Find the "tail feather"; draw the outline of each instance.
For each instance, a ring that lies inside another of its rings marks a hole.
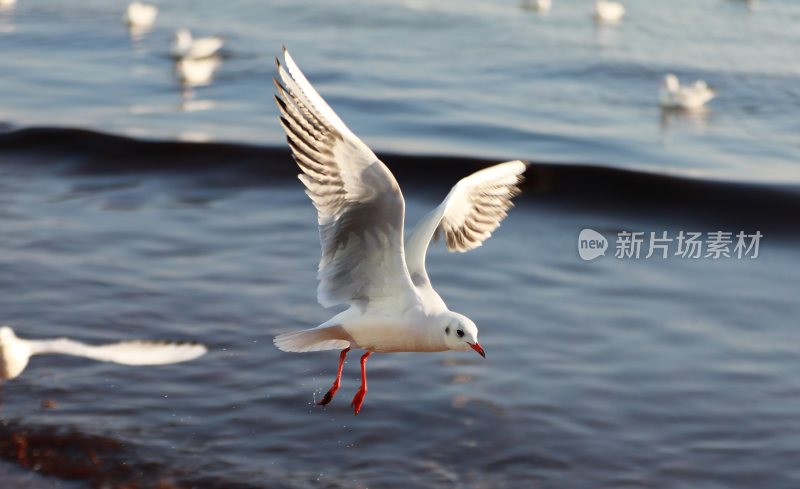
[[[331,326],[333,327],[316,328],[286,333],[279,335],[274,338],[273,342],[278,349],[288,352],[306,352],[328,350],[340,350],[350,347],[351,343],[349,340],[343,339],[348,336],[340,326]]]

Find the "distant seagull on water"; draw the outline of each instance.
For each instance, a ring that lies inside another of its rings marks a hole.
[[[209,84],[212,81],[214,73],[220,64],[219,57],[206,57],[208,58],[196,59],[187,58],[178,60],[175,64],[176,74],[183,87],[195,87]]]
[[[194,38],[188,29],[180,29],[175,34],[171,52],[173,57],[179,59],[198,59],[207,58],[213,56],[220,50],[224,43],[223,37],[210,37]]]
[[[677,76],[671,73],[666,75],[661,85],[659,92],[659,102],[661,106],[666,109],[684,109],[688,110],[701,108],[708,102],[716,96],[717,91],[708,86],[706,82],[702,80],[698,80],[692,85],[686,86],[682,86]]]
[[[153,5],[143,3],[138,1],[135,1],[128,5],[125,18],[126,24],[132,27],[143,28],[149,27],[153,24],[158,13],[158,8]]]
[[[276,98],[289,145],[302,172],[299,176],[317,210],[322,256],[319,267],[317,299],[324,308],[346,303],[350,307],[316,328],[282,334],[273,339],[277,348],[289,352],[341,350],[335,382],[318,404],[327,405],[339,389],[345,356],[352,349],[366,350],[361,357],[361,386],[350,404],[358,415],[367,391],[365,363],[371,354],[377,352],[435,352],[451,350],[473,350],[485,357],[484,351],[478,341],[478,330],[473,321],[461,314],[450,311],[431,285],[425,267],[426,252],[432,238],[442,236],[449,250],[463,252],[479,247],[501,223],[511,205],[526,167],[523,161],[510,161],[481,170],[459,181],[440,205],[426,215],[404,243],[405,202],[397,182],[387,167],[341,120],[311,85],[284,47],[283,62],[277,59]]]
[[[0,381],[12,379],[20,375],[27,365],[31,355],[62,354],[83,357],[101,361],[129,365],[160,365],[177,363],[192,360],[201,356],[207,352],[206,347],[199,343],[143,340],[125,341],[101,345],[89,345],[65,338],[46,340],[31,340],[18,337],[10,326],[1,326],[0,331]]]
[[[599,21],[604,22],[615,22],[621,20],[625,13],[625,8],[621,3],[607,0],[596,0],[594,18]]]
[[[552,0],[523,0],[521,5],[525,9],[532,10],[544,14],[550,11],[552,6]]]

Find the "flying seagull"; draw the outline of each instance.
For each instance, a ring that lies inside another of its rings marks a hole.
[[[46,354],[61,354],[84,357],[100,361],[129,365],[159,365],[177,363],[192,360],[205,354],[207,350],[204,345],[192,342],[137,340],[100,345],[89,345],[65,338],[46,340],[31,340],[18,337],[10,326],[1,326],[0,331],[0,381],[9,380],[19,376],[27,365],[31,356]]]
[[[449,251],[465,252],[481,245],[499,225],[512,205],[511,200],[517,193],[527,164],[519,160],[502,163],[477,172],[459,181],[441,204],[421,220],[404,243],[405,202],[397,181],[386,166],[340,119],[311,85],[284,47],[283,62],[277,59],[278,78],[274,79],[278,93],[275,98],[281,113],[280,119],[295,160],[302,171],[299,177],[317,210],[322,255],[319,267],[317,299],[324,308],[346,303],[351,307],[315,328],[281,334],[273,340],[278,349],[289,352],[341,350],[335,382],[318,404],[327,405],[339,389],[344,361],[350,349],[366,350],[361,357],[361,385],[350,405],[359,414],[367,389],[365,361],[375,352],[434,352],[450,350],[473,350],[485,358],[485,352],[479,343],[477,326],[464,315],[451,311],[432,287],[425,268],[426,251],[432,238],[443,236]]]

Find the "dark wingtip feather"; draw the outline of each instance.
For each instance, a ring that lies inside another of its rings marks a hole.
[[[273,96],[282,113],[285,114],[289,111],[284,100],[276,94]]]
[[[275,86],[282,96],[286,93],[286,89],[285,88],[277,77],[273,77],[272,79]]]

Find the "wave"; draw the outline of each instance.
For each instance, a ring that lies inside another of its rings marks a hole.
[[[781,236],[795,236],[800,233],[796,217],[800,207],[800,186],[705,179],[698,175],[672,174],[576,163],[536,162],[530,164],[518,205],[533,206],[532,211],[558,208],[590,215],[598,213],[623,217],[638,216],[654,221],[665,221],[689,225],[703,225],[725,230],[758,230]],[[239,186],[269,185],[296,179],[297,168],[290,161],[289,147],[271,147],[226,143],[142,140],[83,129],[36,127],[0,133],[0,155],[12,156],[13,163],[49,165],[71,174],[98,175],[134,173],[213,174],[214,185]],[[457,156],[433,156],[379,153],[379,157],[388,163],[402,187],[419,189],[432,198],[441,198],[449,187],[459,178],[497,161]]]

